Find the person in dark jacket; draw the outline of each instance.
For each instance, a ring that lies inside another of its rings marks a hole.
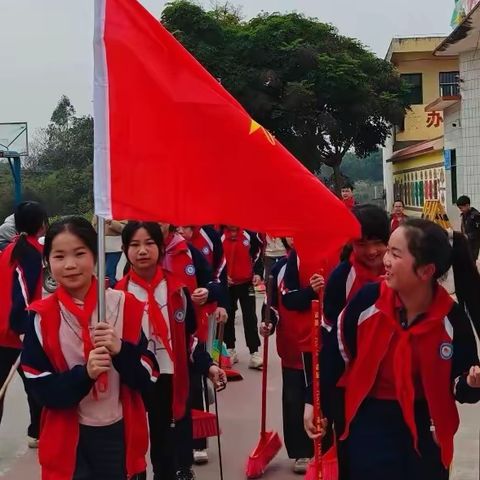
[[[12,367],[20,355],[23,337],[33,323],[33,314],[26,310],[29,304],[42,298],[42,275],[43,271],[42,256],[43,248],[38,239],[44,235],[48,220],[45,208],[36,202],[23,202],[18,206],[14,216],[16,229],[19,234],[0,254],[0,276],[3,282],[0,294],[0,386],[4,383]],[[24,371],[20,367],[19,372],[25,384],[30,412],[30,424],[28,428],[28,435],[30,439],[28,443],[30,448],[37,448],[40,431],[41,406],[31,394],[29,386],[25,379]],[[3,399],[0,399],[0,422],[3,412]]]
[[[306,434],[303,427],[303,410],[306,385],[304,376],[301,345],[299,341],[296,325],[297,316],[295,312],[288,311],[283,305],[281,295],[282,286],[287,266],[287,256],[276,262],[273,266],[271,273],[273,283],[271,287],[271,300],[270,319],[271,323],[268,328],[263,320],[260,332],[263,337],[276,333],[277,352],[281,359],[282,373],[282,402],[283,436],[285,445],[289,458],[294,460],[293,471],[298,474],[306,474],[310,461],[313,456],[313,443]],[[266,311],[266,304],[263,305],[261,318],[265,319]],[[289,247],[292,248],[292,238],[287,239]]]
[[[179,226],[177,231],[185,240],[206,258],[213,272],[213,277],[212,281],[220,288],[215,310],[210,318],[214,318],[216,322],[226,323],[227,319],[228,299],[228,287],[226,269],[226,261],[220,236],[216,230],[209,226]],[[206,398],[206,385],[205,380],[201,375],[193,374],[190,382],[191,404],[192,408],[199,410],[208,410]],[[203,464],[208,463],[207,439],[197,439],[193,441],[194,451],[194,462],[197,464]],[[204,347],[207,339],[203,338]]]
[[[478,291],[480,280],[478,271],[472,268],[465,238],[459,233],[453,233],[453,248],[446,232],[438,224],[422,219],[410,219],[392,234],[384,260],[386,275],[383,281],[366,285],[359,291],[343,311],[334,327],[335,333],[327,337],[322,349],[320,368],[322,395],[327,400],[333,398],[327,393],[340,384],[345,388],[345,429],[341,439],[347,441],[343,461],[346,465],[348,480],[425,480],[448,480],[454,451],[454,437],[460,425],[456,403],[475,403],[480,401],[480,370],[475,337],[470,320],[438,281],[453,265],[454,271],[460,270],[468,279],[455,287],[467,300],[467,310],[478,312],[479,296],[464,295],[464,288]],[[310,387],[305,412],[305,428],[312,439],[324,434],[324,428],[318,433],[313,423],[312,391]],[[472,318],[473,323],[478,324],[480,318]]]
[[[471,201],[468,196],[460,196],[456,203],[457,206],[461,212],[461,231],[467,238],[473,258],[476,262],[478,258],[480,250],[480,212],[476,209],[472,207],[470,203]]]
[[[376,205],[365,204],[354,207],[352,212],[360,223],[362,238],[351,241],[349,254],[344,260],[332,273],[327,281],[324,298],[324,327],[322,331],[322,336],[331,335],[332,328],[336,323],[339,316],[348,303],[361,288],[368,283],[379,281],[384,273],[383,258],[387,248],[390,231],[389,219],[385,211]],[[337,446],[337,455],[339,459],[339,480],[346,480],[342,458],[344,453],[343,442],[339,441],[344,430],[344,415],[343,411],[344,399],[344,390],[341,386],[332,391],[333,399],[324,406],[324,415],[329,419],[329,434],[324,440],[324,447],[327,451],[334,438],[330,430],[333,424]],[[332,411],[328,411],[328,406],[333,407]]]

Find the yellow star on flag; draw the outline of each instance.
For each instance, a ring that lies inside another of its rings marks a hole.
[[[265,135],[268,141],[273,145],[277,144],[276,143],[275,139],[271,133],[263,127],[257,122],[252,119],[251,118],[251,123],[250,130],[249,134],[251,135],[257,131],[257,130],[261,129]]]

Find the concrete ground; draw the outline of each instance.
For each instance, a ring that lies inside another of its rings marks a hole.
[[[247,367],[248,351],[245,346],[240,319],[237,317],[237,334],[240,363],[234,366],[244,375],[244,381],[230,384],[226,390],[220,394],[219,401],[224,467],[224,479],[229,480],[244,480],[245,461],[259,440],[261,372],[249,371]],[[7,395],[4,418],[0,430],[0,477],[4,480],[32,480],[40,478],[36,455],[36,451],[28,450],[25,437],[27,422],[27,406],[21,381],[17,376]],[[475,480],[479,478],[479,450],[480,406],[460,406],[461,426],[456,438],[456,448],[453,480]],[[281,378],[280,363],[274,347],[271,349],[268,394],[268,428],[277,430],[281,434]],[[263,478],[279,480],[290,480],[299,477],[291,472],[292,463],[287,458],[283,449],[271,464]],[[219,477],[216,438],[210,441],[210,464],[196,468],[197,480],[213,480]]]

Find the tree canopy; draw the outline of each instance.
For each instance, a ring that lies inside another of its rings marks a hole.
[[[23,195],[25,199],[40,200],[44,203],[50,215],[57,215],[92,212],[93,205],[93,118],[89,116],[77,116],[75,110],[68,97],[62,96],[53,112],[48,126],[37,131],[33,139],[30,143],[30,153],[23,163],[22,177],[23,183]],[[0,210],[3,218],[13,210],[13,183],[8,168],[0,168],[0,189],[2,198],[9,201],[3,201]]]
[[[364,157],[376,151],[385,141],[392,125],[400,122],[409,106],[407,99],[409,88],[390,63],[378,58],[358,41],[341,35],[335,27],[297,13],[263,13],[248,21],[243,20],[239,11],[228,6],[218,6],[209,12],[187,0],[177,0],[166,5],[161,18],[163,24],[240,102],[253,118],[269,130],[312,172],[319,172],[322,164],[333,167],[337,188],[341,181],[340,165],[346,153],[353,150],[358,157]]]

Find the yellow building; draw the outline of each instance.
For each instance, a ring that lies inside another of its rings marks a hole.
[[[411,215],[420,214],[425,200],[440,199],[444,205],[446,192],[443,150],[443,137],[444,129],[442,111],[425,111],[425,107],[441,96],[457,95],[458,61],[456,57],[448,57],[440,58],[433,56],[433,52],[446,37],[409,37],[407,38],[393,38],[386,59],[394,64],[402,76],[411,86],[410,96],[411,110],[407,112],[403,123],[392,130],[392,134],[387,142],[383,152],[384,166],[384,180],[388,210],[396,199],[403,200],[407,213]]]

